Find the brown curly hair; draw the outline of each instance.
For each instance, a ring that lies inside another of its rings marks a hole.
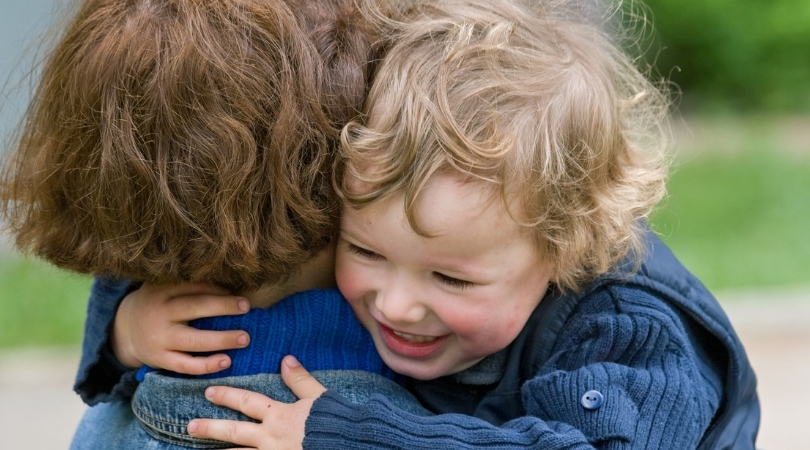
[[[354,0],[84,0],[55,47],[46,56],[38,86],[21,127],[20,138],[4,165],[0,182],[0,209],[21,251],[34,254],[66,270],[156,282],[206,280],[241,291],[283,278],[328,245],[337,225],[338,201],[329,181],[340,128],[361,109],[378,31]]]
[[[610,270],[625,254],[643,252],[644,219],[664,193],[667,168],[664,156],[668,141],[668,99],[665,88],[652,84],[600,24],[581,14],[575,0],[521,1],[426,0],[409,3],[388,26],[385,58],[378,66],[366,103],[366,114],[345,126],[340,157],[336,160],[335,183],[346,203],[359,208],[401,192],[405,196],[404,207],[412,229],[421,234],[415,200],[430,175],[450,170],[494,188],[506,205],[520,205],[508,213],[531,234],[555,271],[554,281],[561,290],[576,290],[586,282]]]

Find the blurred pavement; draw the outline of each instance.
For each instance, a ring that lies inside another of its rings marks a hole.
[[[0,436],[3,436],[3,448],[20,450],[67,449],[71,438],[85,408],[81,400],[72,390],[72,386],[78,364],[79,348],[50,348],[24,351],[5,351],[0,354]]]
[[[759,380],[759,393],[763,410],[762,421],[757,447],[765,450],[810,449],[810,438],[804,433],[810,414],[803,397],[807,390],[804,384],[810,376],[810,328],[806,325],[810,317],[810,286],[794,289],[725,292],[717,293],[745,345]],[[84,410],[84,405],[72,391],[72,384],[80,351],[76,348],[0,352],[0,431],[4,448],[22,450],[67,449],[73,432]]]

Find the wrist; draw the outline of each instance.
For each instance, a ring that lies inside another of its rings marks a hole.
[[[130,351],[131,346],[126,345],[126,341],[119,336],[120,330],[120,326],[118,322],[118,315],[117,315],[113,325],[113,329],[109,336],[108,345],[113,355],[121,365],[130,369],[135,369],[141,367],[144,363],[134,356],[134,352]]]
[[[130,369],[135,369],[140,367],[144,364],[133,356],[130,355],[122,346],[118,345],[116,340],[111,336],[109,344],[110,349],[113,355],[118,361],[122,365]]]

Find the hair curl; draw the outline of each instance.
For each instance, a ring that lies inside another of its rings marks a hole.
[[[63,268],[82,273],[105,274],[152,282],[206,280],[236,289],[252,288],[284,277],[327,245],[335,230],[338,211],[330,174],[341,127],[360,110],[367,90],[367,75],[379,29],[363,16],[353,0],[214,0],[85,0],[55,47],[46,57],[41,78],[25,117],[18,143],[4,166],[0,183],[0,207],[20,250],[37,255]]]
[[[664,90],[653,85],[600,25],[570,1],[540,2],[531,6],[508,0],[484,2],[448,0],[412,4],[402,10],[398,21],[391,21],[385,56],[376,71],[363,118],[349,123],[343,130],[341,155],[336,164],[335,183],[344,200],[356,208],[403,192],[406,214],[412,228],[420,234],[414,202],[428,178],[438,171],[453,170],[496,187],[508,210],[511,199],[519,199],[520,211],[510,210],[510,215],[529,230],[555,270],[554,281],[561,290],[574,289],[608,271],[629,252],[642,252],[643,219],[663,196],[666,173],[664,151],[668,143],[668,98]]]

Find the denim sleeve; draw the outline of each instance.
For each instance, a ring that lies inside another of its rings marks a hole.
[[[80,365],[74,385],[74,391],[79,394],[85,403],[92,406],[100,402],[127,399],[131,397],[137,385],[135,378],[136,371],[125,367],[117,359],[111,349],[109,339],[111,329],[119,304],[127,294],[138,287],[131,280],[97,277],[92,284],[90,297],[88,302]]]

